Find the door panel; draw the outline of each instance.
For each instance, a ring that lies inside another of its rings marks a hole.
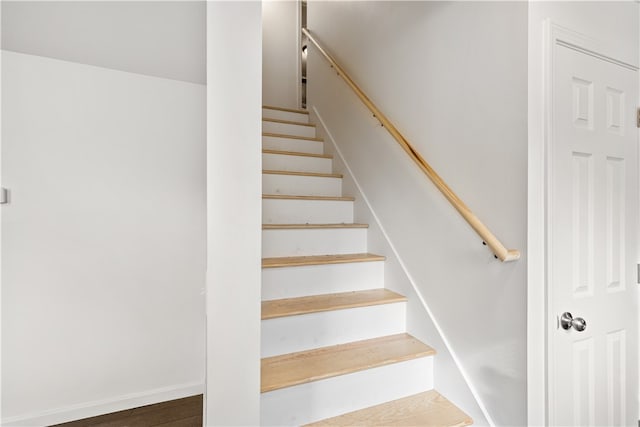
[[[550,424],[583,426],[636,425],[638,413],[637,393],[638,387],[638,332],[637,287],[635,283],[636,242],[638,214],[637,205],[637,133],[634,120],[638,89],[637,72],[622,65],[583,51],[558,44],[555,48],[553,76],[553,121],[550,154],[550,313]],[[584,331],[560,328],[559,316],[565,312],[585,319],[587,327]]]

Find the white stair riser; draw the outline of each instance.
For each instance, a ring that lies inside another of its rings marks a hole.
[[[263,199],[262,207],[263,223],[267,224],[288,223],[353,223],[353,201],[316,200],[274,199]]]
[[[268,392],[261,395],[261,426],[298,426],[405,397],[425,391],[433,389],[433,356],[430,356],[335,377]]]
[[[333,293],[364,290],[384,287],[384,262],[379,260],[374,262],[363,262],[274,268],[266,268],[262,270],[262,300],[270,300]]]
[[[323,154],[324,150],[324,146],[322,141],[307,140],[268,136],[263,136],[262,139],[264,149],[299,152],[314,154]]]
[[[367,228],[338,228],[336,229],[289,229],[263,230],[262,237],[262,257],[275,257],[321,255],[360,253],[367,252]]]
[[[263,132],[297,136],[312,137],[316,137],[316,130],[314,126],[309,126],[276,122],[263,121],[262,130]]]
[[[322,312],[262,320],[261,325],[261,357],[266,357],[308,350],[315,348],[341,344],[405,332],[406,302],[397,303],[387,304]]]
[[[263,153],[262,157],[263,169],[268,170],[277,170],[303,172],[326,173],[332,173],[332,159],[328,158],[290,155],[266,153]]]
[[[267,118],[274,119],[290,121],[305,123],[309,123],[309,114],[299,113],[263,108],[262,111],[263,118]]]
[[[342,178],[309,176],[302,176],[279,174],[263,174],[262,179],[263,194],[305,195],[324,196],[342,196]]]

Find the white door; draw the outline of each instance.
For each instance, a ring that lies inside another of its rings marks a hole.
[[[550,251],[549,264],[549,423],[553,425],[574,426],[625,426],[638,425],[638,318],[636,272],[636,243],[638,216],[638,136],[635,120],[635,110],[638,103],[638,73],[631,66],[558,42],[554,47],[552,79],[552,130],[550,151],[549,214]],[[567,331],[561,327],[559,319],[564,312],[573,314],[574,322]],[[586,329],[580,331],[580,318],[586,322]]]

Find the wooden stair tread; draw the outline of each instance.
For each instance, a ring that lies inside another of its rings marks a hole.
[[[262,197],[264,199],[278,199],[301,200],[315,200],[338,201],[354,201],[355,199],[354,197],[344,196],[310,196],[292,195],[270,194],[263,194]]]
[[[367,262],[384,261],[386,257],[369,253],[359,253],[355,254],[327,255],[306,256],[284,257],[262,258],[262,268],[272,268],[287,267],[304,266],[319,265],[336,264],[360,262]]]
[[[262,121],[278,123],[294,125],[310,127],[316,127],[316,125],[315,124],[299,122],[287,120],[277,119],[267,118],[263,118]]]
[[[428,356],[435,354],[435,350],[408,334],[399,334],[294,353],[265,358],[261,359],[261,392],[265,392],[333,377],[400,362]]]
[[[284,229],[329,229],[352,228],[367,228],[370,226],[368,224],[354,223],[336,223],[334,224],[263,224],[262,228],[263,230]]]
[[[338,310],[402,302],[406,302],[407,298],[389,290],[380,288],[369,290],[327,294],[300,297],[266,301],[262,301],[262,320],[336,310]]]
[[[342,415],[309,424],[306,427],[332,426],[336,427],[359,426],[399,426],[454,427],[470,426],[474,421],[466,414],[435,390],[425,392]]]
[[[331,178],[343,178],[342,174],[325,173],[307,172],[288,171],[280,170],[263,170],[262,173],[265,174],[283,175],[302,176],[318,177]]]
[[[311,157],[331,159],[334,158],[330,155],[309,153],[301,152],[283,151],[279,150],[263,149],[262,152],[264,154],[268,154],[287,155],[292,156]]]
[[[262,108],[267,109],[283,111],[288,112],[304,114],[309,114],[308,110],[301,109],[297,109],[281,107],[264,105],[263,104]]]
[[[323,142],[323,138],[311,137],[299,136],[283,134],[272,133],[266,132],[262,132],[262,136],[283,138],[294,139],[306,140]]]

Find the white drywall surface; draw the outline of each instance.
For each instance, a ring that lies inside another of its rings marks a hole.
[[[3,317],[2,310],[2,294],[1,290],[2,286],[2,258],[1,254],[2,230],[2,210],[0,206],[0,370],[2,366],[3,351],[2,350],[2,321]],[[2,140],[2,89],[2,60],[1,49],[0,51],[0,188],[3,184],[2,179],[2,148],[1,150]],[[0,385],[0,421],[2,418],[2,407],[3,397],[1,383]],[[2,21],[2,5],[0,2],[0,24]],[[2,44],[2,33],[0,30],[0,47]]]
[[[205,354],[204,303],[206,232],[205,197],[205,86],[130,73],[18,53],[2,51],[2,183],[11,190],[11,203],[2,206],[2,425],[51,424],[203,392]]]
[[[344,162],[341,152],[337,150],[335,140],[329,131],[320,125],[318,134],[328,141],[326,152],[334,155],[334,169],[344,174],[344,194],[355,196],[355,208],[359,221],[369,224],[367,238],[368,252],[385,255],[383,272],[379,272],[383,281],[383,286],[407,297],[408,302],[406,324],[407,332],[436,349],[438,353],[434,359],[434,374],[437,390],[456,405],[461,408],[473,419],[474,425],[481,426],[489,424],[453,357],[426,305],[417,293],[415,284],[398,258],[396,249],[390,243],[378,218],[374,213],[368,200],[362,192],[359,184],[353,177],[352,172]],[[314,122],[323,123],[322,119],[314,109],[311,113]],[[373,283],[369,282],[367,289],[374,288]]]
[[[308,105],[319,112],[327,126],[413,282],[429,307],[489,419],[497,425],[526,425],[526,322],[527,60],[527,3],[514,2],[310,2],[308,6],[308,27],[347,70],[352,77],[487,226],[509,247],[522,251],[522,260],[507,264],[496,261],[478,237],[322,59],[312,48],[308,65]],[[436,375],[436,387],[447,380]],[[409,313],[416,329],[421,327]]]
[[[261,1],[244,2],[210,2],[207,7],[207,56],[208,60],[207,113],[207,225],[208,256],[207,261],[207,362],[206,426],[256,425],[260,424],[260,360],[261,260],[261,71],[262,52]]]
[[[299,0],[264,0],[262,11],[263,35],[262,45],[263,49],[263,61],[262,65],[263,79],[263,103],[267,105],[290,108],[299,108],[301,100],[299,95],[300,75],[299,67],[300,55],[298,51],[300,36],[300,7]]]
[[[206,52],[205,1],[2,1],[2,48],[8,50],[161,77],[202,84],[206,83]]]

